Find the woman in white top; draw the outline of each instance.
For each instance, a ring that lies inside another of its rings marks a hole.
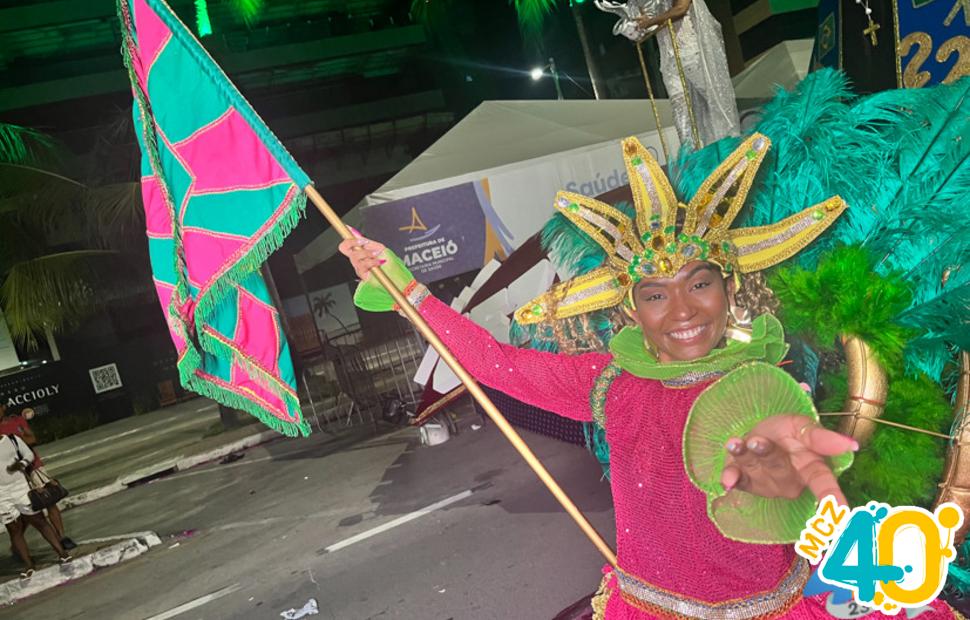
[[[25,539],[26,523],[35,527],[48,542],[58,555],[61,563],[69,562],[72,558],[62,547],[54,530],[43,514],[32,509],[29,494],[30,489],[26,477],[35,455],[22,439],[14,435],[0,436],[0,517],[9,534],[14,551],[26,565],[21,577],[26,579],[32,576],[35,566]]]

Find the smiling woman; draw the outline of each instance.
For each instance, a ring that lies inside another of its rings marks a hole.
[[[705,180],[689,204],[680,203],[659,165],[634,138],[624,141],[623,152],[635,204],[633,214],[578,194],[561,192],[554,203],[561,216],[604,251],[602,265],[556,286],[515,312],[517,323],[541,329],[565,318],[621,307],[632,322],[609,341],[609,353],[561,355],[505,345],[437,299],[415,281],[401,260],[379,243],[359,236],[339,245],[362,280],[354,301],[371,312],[392,310],[393,300],[368,276],[379,266],[400,288],[467,370],[483,383],[525,403],[604,428],[609,449],[617,538],[617,566],[609,571],[593,604],[598,618],[641,619],[661,617],[828,618],[823,597],[802,597],[810,569],[788,544],[791,523],[804,523],[817,498],[832,495],[844,502],[836,477],[858,446],[852,439],[822,428],[800,388],[784,372],[771,375],[807,401],[794,410],[769,412],[754,406],[718,432],[724,439],[701,487],[684,461],[694,439],[711,433],[687,433],[694,401],[723,377],[742,366],[748,374],[781,361],[788,350],[780,323],[767,313],[749,322],[735,300],[739,273],[755,272],[793,255],[834,222],[846,206],[837,196],[774,224],[753,229],[730,229],[770,143],[757,133],[746,140]],[[927,618],[952,617],[942,601]],[[745,519],[754,513],[772,515],[772,519]]]
[[[385,246],[359,236],[340,245],[361,279],[354,302],[368,311],[390,311],[395,304],[369,274],[376,266],[395,283],[459,361],[479,381],[533,407],[586,423],[597,459],[609,465],[618,552],[592,604],[595,618],[641,620],[649,618],[827,619],[845,613],[825,591],[805,595],[809,569],[792,548],[820,496],[844,501],[838,476],[855,460],[856,441],[821,427],[810,395],[780,365],[788,353],[784,330],[772,313],[780,309],[802,341],[790,367],[801,366],[806,380],[819,386],[817,352],[842,333],[858,334],[878,351],[863,367],[880,358],[901,362],[914,311],[922,318],[923,344],[912,352],[926,366],[938,359],[937,377],[952,345],[970,350],[958,301],[967,294],[964,231],[966,148],[967,84],[853,99],[839,75],[821,70],[765,107],[759,126],[768,134],[726,139],[668,163],[680,195],[657,163],[634,138],[623,142],[623,157],[633,201],[610,204],[572,192],[560,192],[553,203],[557,212],[542,232],[542,244],[564,280],[517,310],[510,337],[518,346],[503,344],[429,294]],[[906,436],[889,443],[878,436],[843,480],[867,491],[866,499],[888,500],[867,492],[874,477],[904,488],[924,483],[913,475],[935,467],[911,448],[927,437]],[[848,395],[825,394],[834,411],[859,411],[852,404],[927,412],[926,390],[914,390],[915,381],[897,381],[899,393],[880,404],[850,375]],[[957,617],[942,598],[917,612],[928,620]],[[843,241],[868,247],[845,248],[851,255],[819,259],[819,247],[831,249]],[[787,260],[803,267],[775,271],[769,290],[762,270]],[[909,428],[943,430],[915,414]],[[949,472],[962,472],[958,451]],[[944,486],[961,498],[963,484]],[[950,242],[939,244],[941,228]],[[963,415],[953,427],[967,427]]]
[[[734,282],[724,278],[716,265],[707,262],[695,261],[684,266],[675,277],[641,281],[631,292],[634,309],[630,317],[642,330],[647,348],[662,362],[695,360],[706,355],[723,340],[727,324],[728,311],[735,289]]]

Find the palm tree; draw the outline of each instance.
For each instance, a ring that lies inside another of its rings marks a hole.
[[[317,297],[314,301],[314,313],[320,318],[330,314],[330,310],[337,304],[330,292]]]
[[[74,326],[108,302],[136,288],[146,288],[150,281],[145,275],[145,258],[131,260],[130,255],[139,253],[128,242],[131,231],[144,228],[138,183],[121,183],[92,187],[63,172],[67,156],[52,138],[32,129],[0,122],[0,300],[12,337],[28,351],[38,348],[37,334],[43,334],[56,360],[58,356],[54,335]]]
[[[313,311],[321,320],[324,316],[328,316],[336,321],[342,328],[345,335],[349,333],[349,329],[336,314],[330,311],[336,306],[336,302],[333,298],[333,294],[328,292],[315,298],[313,304]]]

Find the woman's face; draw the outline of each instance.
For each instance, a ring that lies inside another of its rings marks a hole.
[[[655,278],[641,281],[634,290],[635,313],[634,320],[641,328],[645,336],[656,348],[660,362],[689,361],[703,357],[719,344],[725,333],[729,303],[729,295],[733,295],[733,281],[726,284],[718,266],[706,262],[694,261],[684,266],[673,278]]]

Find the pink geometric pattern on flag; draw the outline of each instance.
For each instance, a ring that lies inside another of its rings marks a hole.
[[[152,65],[171,36],[171,32],[156,13],[142,0],[135,0],[135,13],[134,18],[140,51],[140,62],[133,63],[138,79],[143,91],[147,93],[147,79]]]
[[[253,296],[242,288],[238,288],[238,315],[236,331],[232,339],[238,349],[246,351],[247,357],[274,376],[279,376],[278,355],[280,341],[278,312]]]
[[[224,267],[226,261],[225,257],[230,257],[242,253],[242,249],[247,245],[247,240],[243,238],[235,238],[195,229],[183,229],[181,236],[187,274],[190,283],[201,289],[206,287]]]
[[[157,177],[143,177],[141,182],[143,203],[146,219],[146,231],[148,236],[170,238],[173,234],[171,214],[163,196]]]
[[[258,188],[289,181],[289,176],[270,153],[250,126],[235,109],[230,109],[227,113],[173,147],[182,161],[190,162],[190,174],[194,177],[193,192],[231,191],[237,189],[254,187],[252,170],[260,170]]]
[[[259,269],[297,223],[305,205],[303,190],[311,182],[304,172],[164,0],[117,0],[121,22],[122,48],[131,81],[139,143],[142,149],[143,197],[152,268],[160,304],[179,355],[177,364],[182,385],[231,407],[247,411],[286,435],[309,434],[309,426],[302,416],[293,367],[278,310],[274,309]]]

